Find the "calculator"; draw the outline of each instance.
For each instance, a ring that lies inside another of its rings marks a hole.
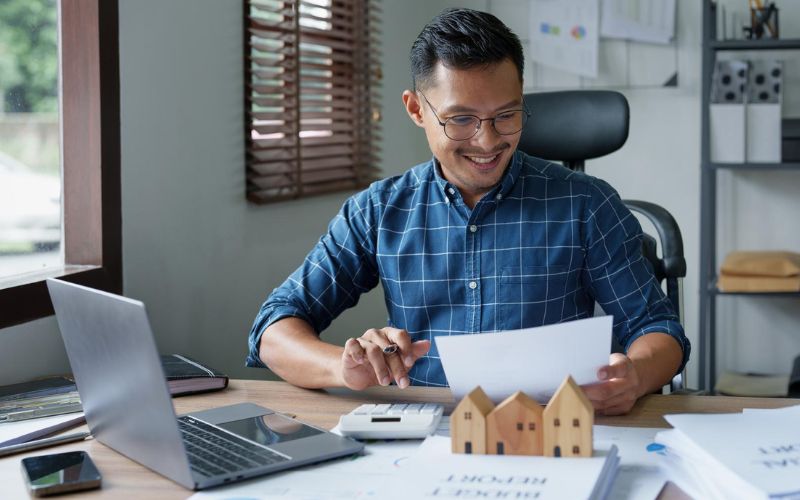
[[[444,409],[443,404],[425,403],[417,403],[409,404],[397,403],[395,404],[363,404],[349,413],[340,417],[339,428],[343,435],[359,439],[422,439],[435,432],[443,415]]]

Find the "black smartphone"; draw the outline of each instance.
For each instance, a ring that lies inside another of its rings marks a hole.
[[[45,496],[67,492],[99,488],[101,484],[101,475],[88,454],[83,451],[61,453],[38,456],[26,458],[21,461],[23,472],[32,496]]]

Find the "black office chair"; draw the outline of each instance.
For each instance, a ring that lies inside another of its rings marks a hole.
[[[618,92],[608,91],[580,90],[524,94],[524,100],[531,117],[522,133],[518,149],[533,156],[562,163],[571,170],[584,171],[585,161],[609,154],[621,148],[627,139],[629,128],[629,108],[626,98]],[[655,228],[659,238],[662,257],[658,256],[656,239],[645,233],[643,240],[643,254],[652,265],[658,283],[666,282],[667,295],[683,324],[683,299],[682,280],[686,275],[686,265],[681,232],[675,220],[669,212],[656,204],[637,200],[622,200],[628,208],[645,216]],[[673,391],[683,388],[685,378],[682,372],[674,378],[670,386]],[[617,344],[614,351],[619,352],[622,348]]]

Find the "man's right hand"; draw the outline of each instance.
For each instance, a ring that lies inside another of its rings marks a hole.
[[[367,330],[361,337],[348,339],[345,345],[341,361],[341,378],[344,385],[350,389],[361,390],[374,385],[388,386],[393,379],[399,388],[406,388],[409,384],[408,371],[416,361],[420,357],[427,353],[430,348],[431,343],[427,340],[412,342],[407,331],[389,327]],[[397,350],[393,353],[385,354],[383,349],[393,344],[397,345]]]

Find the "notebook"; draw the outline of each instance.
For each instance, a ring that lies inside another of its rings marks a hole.
[[[145,309],[144,304],[135,300],[58,280],[48,279],[47,284],[90,430],[97,441],[187,488],[201,489],[360,452],[364,444],[308,425],[264,407],[249,403],[221,407],[176,417]]]

